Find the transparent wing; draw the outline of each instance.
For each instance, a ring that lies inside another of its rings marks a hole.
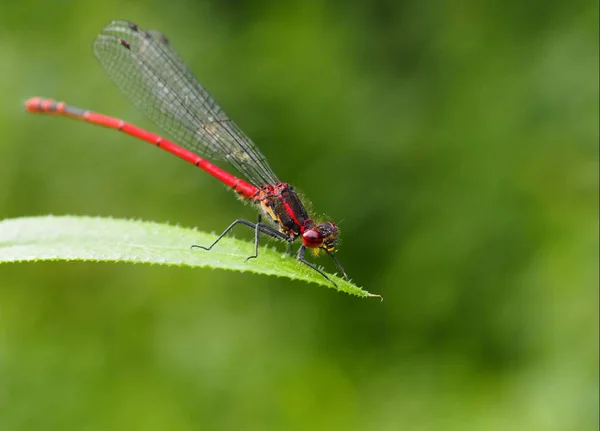
[[[146,31],[127,21],[113,21],[104,28],[94,42],[94,52],[103,67],[125,96],[152,121],[175,139],[178,145],[202,157],[212,160],[225,160],[256,186],[279,182],[264,157],[249,137],[232,121],[209,93],[202,86],[172,48],[164,35],[155,31]]]

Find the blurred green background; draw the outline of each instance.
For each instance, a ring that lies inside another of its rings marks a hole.
[[[221,271],[120,264],[45,263],[0,265],[0,430],[217,430],[590,430],[598,428],[598,9],[596,1],[491,1],[441,2],[310,0],[292,3],[276,1],[40,1],[3,2],[0,13],[0,218],[53,214],[99,215],[173,223],[218,232],[236,217],[254,218],[253,208],[242,205],[214,179],[178,159],[115,132],[63,119],[27,115],[21,105],[30,95],[51,97],[126,119],[157,132],[111,84],[91,52],[91,44],[102,27],[113,19],[130,19],[145,28],[161,29],[231,117],[258,143],[278,175],[310,197],[316,214],[327,214],[343,229],[339,257],[356,283],[383,295],[386,301],[356,299],[333,290],[284,279]]]

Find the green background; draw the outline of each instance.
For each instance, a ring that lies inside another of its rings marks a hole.
[[[254,212],[213,179],[184,162],[120,134],[64,119],[32,116],[23,111],[22,102],[33,95],[51,97],[116,116],[157,131],[118,93],[90,51],[94,37],[109,20],[124,18],[164,33],[233,119],[258,143],[277,174],[309,196],[315,211],[340,223],[342,242],[338,256],[355,282],[385,297],[385,301],[359,299],[324,288],[284,279],[223,271],[123,264],[61,263],[0,265],[0,430],[194,430],[198,429],[281,430],[590,430],[598,428],[598,8],[596,1],[468,1],[464,2],[340,1],[78,1],[2,1],[0,12],[0,218],[63,213],[135,218],[219,231],[237,217],[254,218]]]

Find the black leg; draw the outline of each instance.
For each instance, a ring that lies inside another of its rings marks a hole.
[[[343,267],[341,264],[333,254],[329,252],[326,253],[333,259],[333,260],[338,268],[342,273],[344,277],[346,280],[350,280]]]
[[[229,233],[229,231],[238,224],[241,224],[250,228],[255,229],[255,223],[242,219],[237,219],[226,228],[212,244],[208,247],[203,246],[199,245],[192,245],[191,248],[200,248],[209,251],[225,236]]]
[[[271,226],[260,222],[260,215],[257,223],[253,223],[247,220],[242,219],[238,219],[229,225],[209,247],[198,245],[192,245],[191,248],[200,248],[209,251],[225,236],[232,230],[232,228],[239,224],[253,229],[255,233],[255,251],[254,255],[248,257],[246,261],[250,259],[258,257],[259,237],[261,233],[265,234],[274,238],[286,241],[290,240],[288,236]]]
[[[257,223],[256,222],[254,230],[255,234],[254,237],[255,251],[254,255],[249,256],[245,259],[245,263],[246,262],[251,259],[257,258],[258,256],[259,240],[259,235],[261,223],[261,216],[259,213]]]
[[[305,258],[305,251],[306,247],[303,245],[301,245],[298,252],[297,256],[297,260],[308,266],[319,273],[320,274],[327,280],[333,284],[336,288],[338,287],[336,283],[332,280],[318,267],[314,264],[310,262],[308,262]]]

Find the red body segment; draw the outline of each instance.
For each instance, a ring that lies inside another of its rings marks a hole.
[[[70,106],[62,102],[57,102],[51,99],[35,97],[25,101],[26,111],[34,113],[40,113],[64,116],[84,121],[119,131],[142,140],[163,149],[200,168],[230,187],[239,194],[248,199],[253,199],[258,191],[257,187],[242,180],[195,154],[166,139],[119,119],[94,112]]]

